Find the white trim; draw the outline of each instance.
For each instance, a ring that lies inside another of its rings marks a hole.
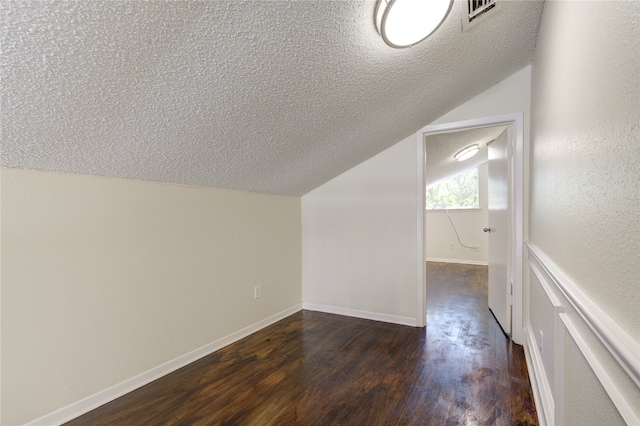
[[[635,354],[640,354],[640,343],[636,341],[630,336],[590,299],[582,293],[576,285],[545,255],[533,244],[527,242],[527,247],[530,254],[538,263],[571,305],[635,383],[640,388],[640,358]]]
[[[559,315],[562,312],[558,309],[558,314],[554,321],[554,352],[553,356],[554,368],[554,383],[555,411],[554,416],[555,424],[562,425],[566,423],[566,367],[567,363],[566,356],[566,329]]]
[[[425,214],[424,209],[424,185],[425,163],[424,158],[425,148],[424,134],[448,133],[479,128],[506,125],[513,125],[515,147],[513,155],[514,167],[513,180],[513,189],[514,205],[512,211],[514,233],[511,243],[513,253],[512,257],[514,282],[513,291],[512,336],[514,343],[522,344],[524,340],[523,307],[524,251],[524,202],[525,198],[524,171],[524,156],[525,152],[524,141],[524,114],[521,112],[503,115],[473,119],[449,123],[428,125],[417,132],[418,156],[418,207],[423,206],[418,212],[418,248],[425,246],[424,227]],[[418,295],[425,294],[426,284],[424,272],[417,282]],[[426,306],[420,306],[420,300],[417,307],[422,310],[418,315],[423,314],[426,319]],[[425,259],[423,250],[421,259]]]
[[[531,387],[534,393],[534,398],[539,426],[554,425],[554,415],[555,409],[553,395],[545,373],[542,358],[537,348],[537,345],[534,336],[530,333],[531,326],[529,323],[525,333],[524,351]]]
[[[541,418],[549,425],[564,423],[564,376],[565,372],[564,355],[564,338],[558,330],[559,315],[563,310],[563,305],[557,294],[553,291],[546,274],[540,270],[539,263],[529,256],[526,283],[527,288],[528,306],[530,306],[530,295],[532,276],[534,276],[553,307],[553,343],[554,389],[552,390],[549,383],[548,373],[544,367],[541,355],[535,337],[532,333],[533,328],[528,315],[525,321],[527,325],[525,333],[528,337],[525,352],[527,359],[530,378],[536,378],[530,382],[534,391],[534,396],[539,422]]]
[[[27,426],[36,425],[58,425],[69,421],[141,387],[212,353],[264,328],[301,310],[302,306],[298,304],[251,325],[162,364],[147,371],[101,391],[53,412],[27,423]]]
[[[422,327],[417,322],[415,318],[392,315],[367,311],[358,310],[333,306],[309,303],[303,303],[302,307],[306,310],[321,312],[346,316],[383,322],[409,326],[418,327]]]
[[[603,387],[618,410],[621,416],[628,425],[640,424],[640,418],[635,413],[633,409],[619,390],[612,379],[583,338],[580,333],[567,314],[561,313],[559,316],[566,329],[580,350]]]
[[[551,286],[548,281],[545,274],[539,269],[537,265],[537,260],[535,264],[529,260],[528,264],[531,271],[533,271],[540,284],[554,308],[562,307],[562,305],[556,294],[552,291]]]
[[[429,262],[455,263],[460,264],[478,265],[483,266],[487,266],[489,262],[485,261],[470,260],[456,259],[434,258],[427,257],[426,261]]]
[[[425,227],[426,216],[425,211],[426,206],[425,191],[426,180],[425,175],[426,154],[424,134],[418,131],[417,136],[417,183],[416,187],[417,211],[417,221],[416,244],[417,249],[416,296],[416,314],[415,325],[418,327],[426,327],[426,264],[424,260],[426,252]]]
[[[482,208],[476,207],[465,208],[463,207],[452,207],[454,208],[449,208],[445,209],[439,208],[429,209],[431,208],[425,208],[426,213],[446,213],[447,211],[452,212],[460,213],[461,212],[477,212],[482,211]]]

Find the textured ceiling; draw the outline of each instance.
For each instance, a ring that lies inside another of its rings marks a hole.
[[[488,161],[488,153],[487,144],[497,138],[501,132],[505,130],[507,126],[495,126],[449,133],[429,135],[425,138],[426,154],[425,181],[427,186],[450,177]],[[478,144],[480,150],[475,156],[467,160],[462,161],[458,161],[453,158],[453,155],[462,149],[473,144]]]
[[[410,49],[392,50],[377,34],[373,20],[375,2],[350,0],[250,1],[156,0],[14,1],[0,0],[1,30],[1,165],[8,166],[120,177],[299,196],[417,131],[438,117],[530,63],[542,8],[541,1],[505,1],[496,13],[468,31],[461,32],[460,5],[457,1],[444,25],[426,41]]]

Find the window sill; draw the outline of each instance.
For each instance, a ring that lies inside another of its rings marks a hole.
[[[477,212],[482,211],[482,208],[451,208],[447,209],[425,209],[426,212],[435,212],[433,213],[445,212],[445,214],[447,210],[450,212]]]

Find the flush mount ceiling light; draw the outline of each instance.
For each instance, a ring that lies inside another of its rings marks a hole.
[[[435,31],[444,21],[452,6],[454,0],[379,0],[376,9],[375,18],[377,30],[388,45],[395,48],[401,48],[410,47],[425,39]]]
[[[468,146],[459,151],[453,156],[455,160],[459,161],[463,161],[472,157],[477,154],[479,150],[479,146],[477,144],[473,144],[473,145]]]

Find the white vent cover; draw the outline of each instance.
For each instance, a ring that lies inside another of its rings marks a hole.
[[[465,0],[461,9],[463,31],[468,29],[480,21],[481,21],[488,15],[494,13],[498,9],[499,3],[497,0]]]

